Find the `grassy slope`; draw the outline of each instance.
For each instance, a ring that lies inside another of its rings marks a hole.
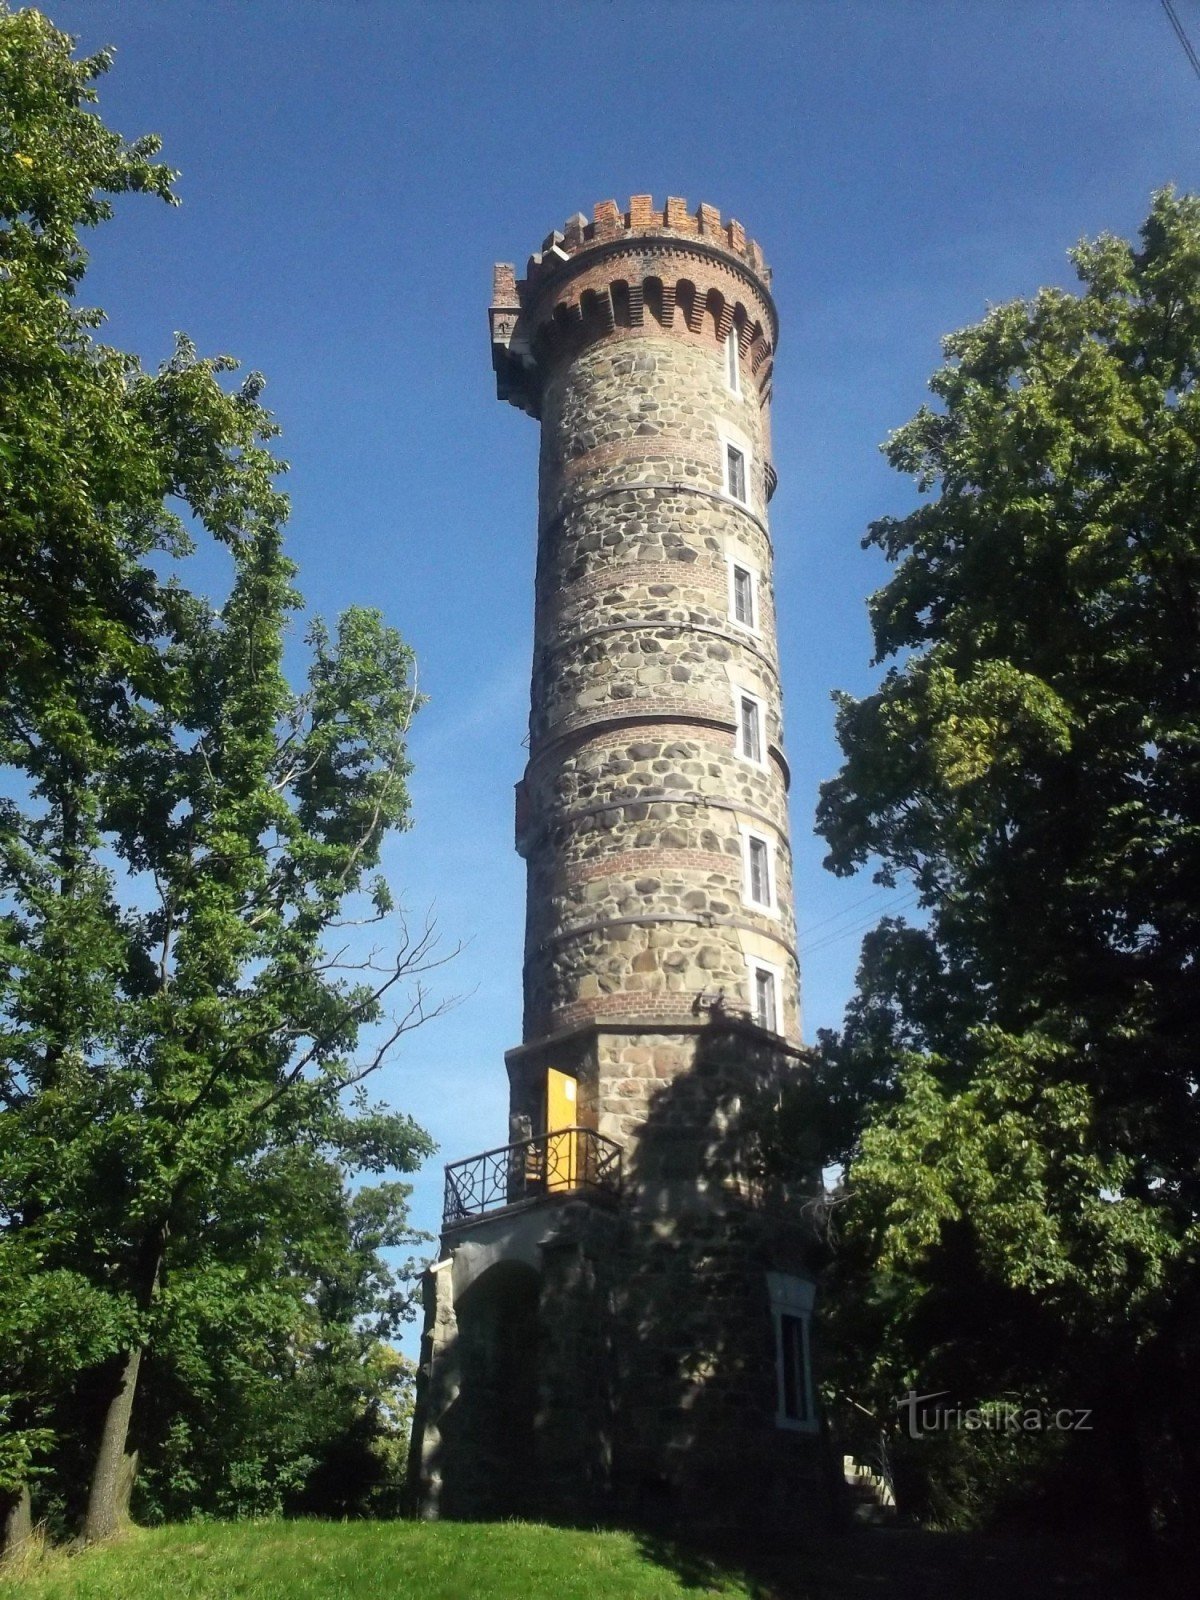
[[[196,1524],[135,1531],[117,1545],[72,1558],[52,1557],[44,1565],[0,1585],[0,1596],[36,1600],[325,1600],[409,1600],[658,1600],[697,1595],[695,1574],[683,1576],[644,1553],[635,1538],[621,1533],[586,1533],[525,1524],[293,1523]],[[752,1593],[731,1577],[712,1578],[712,1591],[739,1600]]]

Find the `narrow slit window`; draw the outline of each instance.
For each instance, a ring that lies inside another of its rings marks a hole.
[[[726,448],[727,474],[727,485],[729,496],[745,504],[747,498],[746,489],[746,455],[734,445],[728,444]]]
[[[735,395],[740,393],[739,347],[737,327],[731,327],[726,337],[725,347],[726,363],[726,378],[728,387]]]
[[[778,1033],[778,1010],[775,974],[769,968],[757,966],[753,970],[754,1002],[754,1020],[762,1028],[773,1033]]]
[[[750,569],[734,564],[732,578],[734,620],[748,629],[756,628],[755,607],[755,588],[753,575]]]
[[[761,711],[757,700],[743,694],[740,698],[740,735],[741,753],[746,759],[759,764],[762,763],[762,742]]]
[[[770,862],[770,847],[766,839],[751,835],[747,840],[748,882],[750,899],[757,905],[768,907],[772,904]]]

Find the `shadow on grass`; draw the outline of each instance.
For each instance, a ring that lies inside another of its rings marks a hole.
[[[731,1579],[739,1580],[753,1600],[775,1600],[783,1592],[762,1573],[755,1573],[746,1566],[743,1552],[728,1548],[705,1550],[696,1545],[644,1532],[634,1532],[640,1556],[672,1572],[682,1587],[703,1592],[720,1592]]]
[[[1116,1558],[1105,1552],[1042,1540],[937,1533],[915,1529],[870,1528],[819,1539],[810,1538],[748,1550],[733,1543],[671,1538],[633,1530],[643,1557],[671,1571],[684,1588],[719,1593],[724,1580],[739,1579],[754,1600],[1017,1600],[1144,1600],[1146,1589],[1120,1572]],[[1155,1600],[1195,1595],[1181,1574],[1178,1587],[1155,1587]]]

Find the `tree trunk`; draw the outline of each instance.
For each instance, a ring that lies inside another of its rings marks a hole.
[[[114,1362],[108,1400],[105,1410],[81,1538],[85,1544],[112,1537],[128,1522],[131,1495],[137,1474],[138,1452],[128,1447],[131,1420],[145,1345],[140,1343]],[[143,1242],[140,1257],[139,1310],[147,1313],[157,1293],[169,1231],[166,1221],[153,1230]]]
[[[17,1491],[0,1494],[0,1569],[18,1564],[29,1549],[32,1533],[31,1501],[29,1488],[27,1484]]]
[[[119,1532],[128,1520],[130,1499],[137,1469],[137,1452],[127,1449],[130,1425],[143,1351],[140,1346],[127,1352],[116,1372],[111,1394],[105,1411],[82,1534],[85,1544],[105,1539]]]

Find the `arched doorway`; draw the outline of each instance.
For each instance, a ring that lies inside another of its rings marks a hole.
[[[518,1262],[500,1262],[487,1269],[456,1301],[457,1336],[455,1353],[460,1392],[442,1422],[443,1451],[458,1457],[458,1470],[448,1475],[443,1515],[487,1518],[522,1515],[536,1503],[534,1427],[537,1402],[540,1277],[531,1266]]]

